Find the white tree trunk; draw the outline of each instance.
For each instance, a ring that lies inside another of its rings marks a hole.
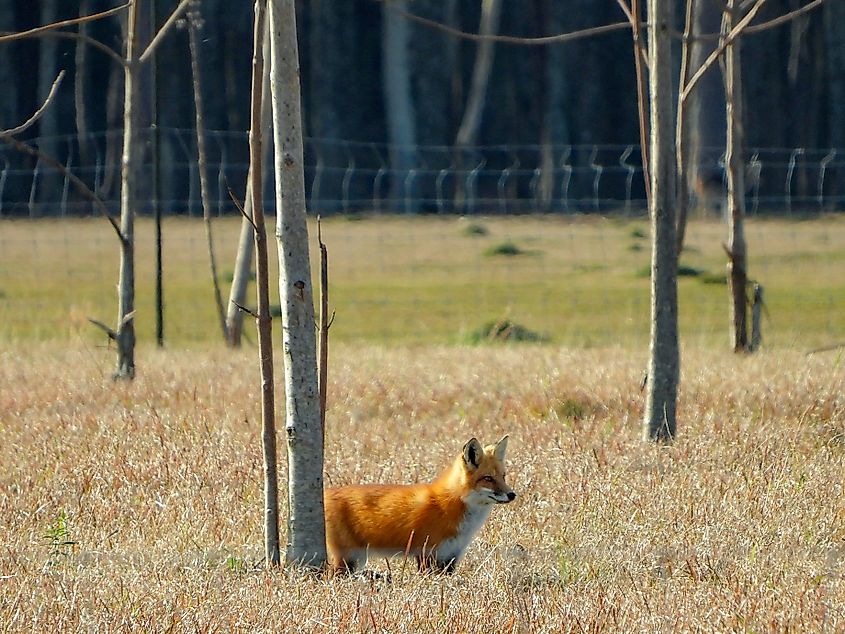
[[[652,234],[651,287],[651,336],[647,399],[644,421],[644,434],[647,440],[668,441],[675,437],[677,388],[679,377],[679,359],[677,321],[677,262],[675,246],[675,167],[673,93],[671,47],[673,0],[650,0],[648,15],[649,49],[651,198],[649,202]]]
[[[320,568],[326,563],[326,550],[323,496],[323,436],[320,422],[316,354],[315,316],[306,219],[299,69],[294,0],[271,0],[270,22],[271,44],[271,90],[273,106],[277,221],[276,236],[278,243],[285,371],[286,411],[286,428],[289,476],[289,500],[287,562]]]
[[[244,306],[250,277],[254,240],[252,224],[247,218],[253,217],[253,206],[252,199],[248,194],[244,202],[244,210],[247,217],[242,219],[241,230],[227,309],[226,326],[229,346],[240,347],[242,338],[244,313],[238,306]],[[270,95],[269,73],[264,71],[261,95],[261,129],[262,166],[266,163],[272,144],[272,125]],[[268,69],[270,57],[269,40],[266,28],[263,37],[263,63]],[[250,165],[247,181],[247,191],[251,191],[254,166]],[[263,173],[257,176],[263,182]]]
[[[726,156],[728,195],[729,249],[728,276],[731,299],[731,341],[734,352],[748,351],[747,305],[746,289],[747,281],[747,248],[744,236],[744,165],[742,145],[743,133],[742,94],[740,68],[740,39],[736,38],[725,50],[725,77],[727,130],[726,143]],[[740,18],[736,0],[728,0],[726,12],[725,27],[728,33]]]
[[[195,109],[196,137],[201,198],[211,279],[217,313],[224,341],[229,341],[226,320],[226,312],[224,308],[219,283],[214,246],[211,211],[210,189],[208,181],[208,176],[205,143],[204,109],[202,95],[200,48],[198,44],[199,31],[202,18],[202,11],[198,7],[195,11],[189,12],[187,17],[192,76],[192,83]]]
[[[456,136],[456,145],[461,146],[468,146],[476,144],[479,130],[481,125],[483,110],[487,95],[487,88],[494,57],[494,41],[486,39],[479,43],[474,66],[470,89],[463,117]],[[501,0],[482,0],[479,33],[486,36],[495,35],[498,31],[501,12]]]
[[[403,210],[407,212],[415,212],[417,203],[412,182],[408,177],[409,171],[413,168],[416,142],[416,131],[410,72],[411,66],[408,49],[410,36],[408,19],[398,12],[407,9],[407,0],[394,0],[382,4],[383,30],[382,64],[389,139],[391,144],[390,151],[390,162],[393,173],[391,180],[390,196],[393,201],[392,211]]]
[[[256,258],[256,283],[258,340],[262,397],[262,444],[264,461],[265,519],[265,559],[268,566],[279,566],[280,560],[278,485],[276,429],[275,419],[274,368],[272,340],[272,318],[270,313],[268,255],[266,229],[263,207],[263,157],[262,138],[263,134],[262,115],[264,77],[268,75],[265,69],[262,41],[268,39],[264,37],[266,21],[265,0],[257,0],[255,4],[254,43],[252,67],[250,123],[249,133],[250,169],[254,177],[249,180],[247,195],[248,203],[252,210],[251,218]]]
[[[119,302],[116,336],[118,362],[114,378],[131,379],[135,373],[135,340],[134,319],[135,279],[134,244],[134,219],[137,196],[138,176],[137,172],[139,147],[136,128],[138,93],[137,77],[139,66],[137,47],[136,26],[141,4],[136,1],[130,6],[126,34],[126,62],[124,76],[124,116],[123,149],[121,165],[121,215],[120,226],[122,238],[118,294]]]

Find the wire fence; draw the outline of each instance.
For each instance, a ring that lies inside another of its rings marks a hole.
[[[471,147],[431,146],[398,147],[385,144],[313,138],[305,138],[305,177],[309,211],[323,214],[368,212],[485,214],[642,212],[646,205],[639,145],[492,145]],[[773,148],[746,149],[747,213],[808,213],[845,210],[845,149]],[[138,138],[143,147],[140,214],[151,214],[157,203],[165,214],[202,214],[195,132],[191,129],[142,129]],[[91,205],[69,181],[44,161],[19,153],[9,146],[0,148],[0,216],[29,217],[76,216],[92,214]],[[118,207],[122,131],[115,131],[28,140],[85,182],[112,210]],[[229,196],[229,187],[242,198],[248,169],[248,146],[246,133],[213,131],[207,133],[207,167],[212,184],[212,214],[238,213]],[[272,173],[267,165],[268,212],[274,208]],[[724,182],[724,165],[722,161],[710,168],[717,185]]]

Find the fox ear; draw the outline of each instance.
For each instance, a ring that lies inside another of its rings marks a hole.
[[[464,445],[462,454],[463,460],[466,466],[471,469],[475,469],[480,465],[481,457],[483,454],[483,447],[477,439],[473,437]]]
[[[508,442],[508,435],[503,436],[495,446],[493,452],[495,457],[500,461],[504,461],[505,457],[505,453],[507,448]]]

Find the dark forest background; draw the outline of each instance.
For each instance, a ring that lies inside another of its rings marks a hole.
[[[585,39],[543,46],[497,44],[477,145],[638,145],[639,137],[630,31],[622,30]],[[747,147],[764,148],[845,148],[845,0],[831,0],[795,21],[742,38]],[[392,142],[385,104],[385,57],[392,54],[385,42],[384,4],[373,0],[305,0],[297,3],[305,134],[311,138],[382,144]],[[40,105],[59,69],[68,72],[54,105],[28,134],[45,151],[76,165],[83,177],[93,180],[89,143],[107,153],[107,142],[122,126],[122,71],[112,59],[93,47],[80,47],[72,39],[50,36],[0,44],[0,129],[18,125]],[[232,143],[226,142],[227,179],[242,190],[245,173],[253,10],[252,2],[203,0],[201,36],[202,87],[207,129],[231,133]],[[409,20],[407,26],[407,70],[411,88],[412,144],[423,146],[453,146],[466,102],[477,44]],[[168,34],[146,76],[145,124],[155,121],[161,130],[191,130],[195,126],[188,38],[184,28]],[[504,0],[499,33],[528,37],[561,33],[624,20],[618,5],[611,0]],[[111,8],[119,3],[103,0],[0,0],[0,31],[21,31],[43,24]],[[470,33],[479,31],[480,0],[408,0],[401,4],[409,11]],[[31,193],[31,158],[13,158],[8,149],[3,156],[17,171],[9,174],[3,199],[26,198]],[[121,18],[112,17],[85,26],[88,35],[122,53]],[[160,25],[176,5],[176,0],[149,0],[146,33]],[[344,167],[349,163],[349,147],[330,143],[320,146],[322,165]],[[770,0],[755,22],[775,18],[802,5],[795,0]],[[162,172],[174,174],[185,161],[178,149],[161,149]],[[169,183],[171,201],[183,196],[186,178]],[[105,199],[115,184],[98,182]],[[678,2],[678,31],[682,30],[683,2]],[[72,152],[60,140],[75,137]],[[212,161],[219,163],[222,149],[213,149]],[[332,189],[330,174],[322,180],[322,188]],[[174,145],[191,146],[190,134]],[[361,157],[355,164],[363,169],[367,160]]]

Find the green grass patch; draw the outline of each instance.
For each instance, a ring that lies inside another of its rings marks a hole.
[[[514,322],[509,319],[501,319],[486,323],[471,333],[468,338],[468,341],[473,344],[492,342],[521,343],[521,342],[542,343],[549,341],[549,336],[533,331],[522,325]]]
[[[484,225],[480,223],[475,222],[471,222],[464,227],[462,231],[462,235],[469,237],[481,237],[489,235],[489,229]]]
[[[495,245],[491,246],[484,251],[484,255],[489,257],[498,256],[516,256],[528,254],[528,252],[509,240]]]

